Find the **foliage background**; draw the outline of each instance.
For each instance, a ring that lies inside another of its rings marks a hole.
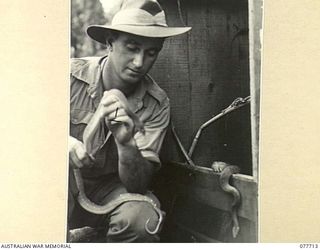
[[[86,29],[89,25],[96,24],[105,24],[108,20],[105,13],[102,5],[99,0],[71,0],[71,57],[97,56],[102,55],[106,53],[106,47],[96,42],[89,38],[86,34]]]

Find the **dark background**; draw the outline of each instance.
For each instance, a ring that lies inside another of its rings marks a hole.
[[[167,93],[171,101],[172,121],[185,148],[188,149],[200,125],[205,122],[225,108],[237,97],[245,97],[250,94],[249,85],[249,53],[248,30],[248,6],[246,0],[182,0],[178,1],[158,0],[166,11],[168,26],[192,26],[192,32],[166,40],[164,47],[150,74]],[[196,164],[209,167],[213,161],[223,161],[239,165],[243,174],[252,174],[251,149],[250,106],[248,105],[222,118],[204,130],[193,155],[193,159]],[[90,40],[85,33],[86,27],[91,24],[102,24],[106,22],[107,18],[99,1],[71,0],[72,19],[72,28],[71,41],[73,57],[100,55],[107,53],[104,47]],[[169,131],[164,144],[161,156],[163,162],[174,161],[185,162]]]

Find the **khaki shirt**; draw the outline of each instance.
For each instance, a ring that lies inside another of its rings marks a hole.
[[[138,131],[134,136],[137,145],[143,157],[153,162],[160,163],[159,154],[164,137],[169,123],[170,115],[170,109],[169,100],[166,94],[154,81],[149,75],[146,75],[139,86],[133,94],[128,97],[131,110],[136,113],[145,126],[145,136]],[[100,58],[96,57],[86,58],[72,59],[71,64],[70,108],[70,135],[82,141],[83,132],[98,106],[103,95],[103,87],[101,73],[101,63],[106,57]],[[97,176],[105,174],[117,172],[118,166],[118,158],[117,149],[112,135],[108,130],[103,120],[94,137],[91,145],[95,154],[96,161],[94,167],[89,169],[82,169],[84,176]]]

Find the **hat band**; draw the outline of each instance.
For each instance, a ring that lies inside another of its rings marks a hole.
[[[112,21],[112,26],[117,25],[126,25],[147,26],[162,26],[167,27],[164,11],[162,11],[156,14],[157,15],[152,15],[148,12],[144,10],[140,9],[126,9],[128,10],[123,10],[118,12],[114,17]]]

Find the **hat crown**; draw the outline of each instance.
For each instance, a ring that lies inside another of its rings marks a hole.
[[[115,15],[112,21],[112,25],[114,26],[119,25],[125,25],[144,26],[163,26],[167,27],[164,11],[162,11],[155,15],[152,15],[148,12],[144,10],[140,9],[125,9],[127,10],[120,11]]]
[[[112,25],[127,25],[148,26],[163,26],[167,27],[167,25],[164,11],[163,10],[157,1],[151,0],[126,0],[123,4],[118,12],[114,16],[112,20]]]
[[[109,8],[106,12],[108,15],[108,22],[104,25],[90,25],[87,29],[87,33],[92,39],[106,45],[106,38],[110,35],[110,31],[116,31],[123,32],[139,36],[158,38],[166,38],[182,34],[190,30],[192,27],[168,27],[166,20],[165,13],[160,4],[155,0],[116,0],[114,6]]]
[[[121,7],[120,11],[125,9],[129,9],[131,8],[144,10],[154,16],[155,15],[162,11],[164,11],[163,10],[159,3],[155,0],[124,0]]]

